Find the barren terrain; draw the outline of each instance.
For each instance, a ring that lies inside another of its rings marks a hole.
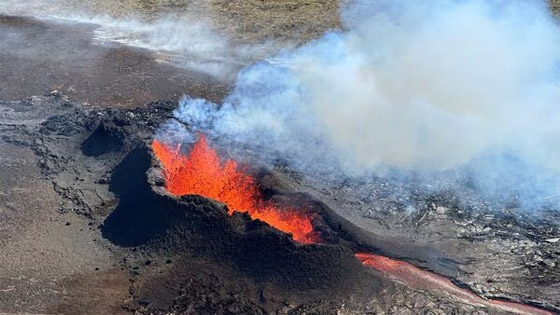
[[[459,203],[454,195],[414,195],[415,186],[376,178],[366,182],[320,181],[302,176],[280,163],[266,172],[256,163],[251,170],[268,198],[277,202],[307,205],[321,217],[319,226],[332,238],[323,244],[302,245],[293,241],[290,236],[238,212],[229,217],[222,203],[197,196],[172,197],[162,186],[161,166],[149,146],[158,128],[169,119],[183,93],[220,102],[232,87],[234,77],[220,77],[159,60],[156,51],[96,40],[97,24],[0,13],[0,253],[0,313],[63,314],[186,314],[197,313],[366,314],[481,314],[508,313],[501,309],[466,301],[446,292],[411,286],[403,281],[361,264],[353,255],[359,251],[369,251],[407,262],[450,279],[455,284],[486,299],[497,299],[530,305],[552,313],[560,313],[560,214],[555,208],[536,219],[520,213],[492,213],[477,196]],[[233,45],[250,45],[274,42],[271,51],[299,45],[340,27],[338,0],[170,1],[94,1],[81,10],[125,18],[131,15],[150,21],[169,13],[199,15],[210,19],[216,30],[233,39]],[[33,10],[50,13],[84,4],[80,1],[65,0],[63,6],[38,6]],[[235,71],[258,59],[256,55],[229,66]],[[225,139],[216,143],[225,153],[234,146]],[[413,216],[407,214],[407,205],[413,203],[419,211]],[[257,148],[246,148],[248,160]],[[552,9],[559,10],[559,4],[552,0]]]

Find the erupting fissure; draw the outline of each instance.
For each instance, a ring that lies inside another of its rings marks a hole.
[[[291,233],[295,241],[308,244],[321,242],[313,228],[310,216],[293,209],[281,209],[264,200],[255,179],[238,168],[237,163],[229,158],[222,164],[216,151],[209,146],[204,135],[201,135],[189,154],[182,153],[180,145],[175,147],[157,140],[153,140],[152,147],[154,153],[161,163],[164,171],[165,187],[169,193],[179,196],[191,194],[200,195],[220,201],[226,204],[231,215],[234,211],[246,212],[254,219],[258,219],[286,233]],[[369,253],[356,253],[356,257],[366,266],[373,268],[396,279],[416,288],[433,290],[445,292],[466,303],[477,306],[489,307],[503,311],[519,314],[553,314],[550,312],[527,305],[511,302],[496,300],[486,300],[468,290],[458,287],[445,277],[423,270],[405,262]]]
[[[292,234],[294,240],[303,243],[314,243],[318,239],[314,232],[310,216],[291,209],[281,209],[264,200],[258,188],[256,180],[239,169],[236,162],[229,159],[222,164],[216,151],[209,146],[204,135],[200,135],[199,139],[192,149],[189,155],[182,153],[179,146],[174,148],[155,139],[152,144],[153,152],[162,164],[164,170],[165,188],[169,193],[179,196],[191,194],[199,195],[217,200],[226,204],[231,214],[235,211],[248,213],[254,219],[258,219],[265,222],[281,231]]]

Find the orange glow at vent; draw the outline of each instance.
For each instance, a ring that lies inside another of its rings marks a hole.
[[[303,243],[315,243],[317,238],[314,233],[312,224],[309,216],[290,209],[279,209],[269,202],[264,201],[254,178],[240,171],[236,162],[229,159],[222,165],[219,157],[215,150],[209,147],[205,138],[202,134],[189,155],[181,153],[179,147],[174,148],[157,140],[153,141],[152,146],[153,152],[162,164],[164,171],[165,187],[168,192],[177,196],[192,194],[199,195],[217,200],[227,204],[230,214],[236,211],[248,213],[252,218],[261,220],[281,231],[292,234],[294,240]]]
[[[209,147],[205,138],[202,134],[188,155],[182,153],[179,146],[174,148],[167,144],[154,140],[152,144],[153,152],[160,161],[164,171],[165,186],[168,192],[178,196],[190,194],[200,195],[223,202],[228,206],[230,215],[235,211],[248,213],[253,219],[258,219],[265,222],[279,230],[292,234],[294,240],[305,244],[321,242],[314,232],[310,216],[291,209],[281,209],[264,200],[258,188],[256,180],[238,169],[238,165],[234,161],[229,159],[222,164],[218,155],[215,150]],[[356,253],[355,257],[364,265],[373,268],[394,279],[415,288],[444,292],[463,302],[474,306],[491,308],[506,312],[518,314],[543,314],[549,315],[553,313],[529,305],[493,299],[484,299],[470,291],[457,286],[447,278],[419,268],[409,263],[370,253]]]

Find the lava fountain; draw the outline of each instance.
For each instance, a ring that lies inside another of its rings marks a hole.
[[[154,153],[161,163],[164,170],[165,188],[170,193],[177,196],[193,194],[217,200],[226,204],[231,215],[234,211],[247,213],[254,219],[258,219],[281,231],[292,234],[293,239],[298,242],[307,244],[317,242],[318,238],[311,223],[312,217],[294,209],[280,209],[264,199],[258,188],[257,182],[254,178],[240,170],[236,162],[229,159],[222,164],[218,155],[214,149],[209,146],[204,135],[202,135],[192,149],[189,155],[182,153],[180,145],[174,148],[157,140],[153,140],[152,147]]]
[[[164,171],[165,188],[171,194],[178,196],[193,194],[211,198],[225,203],[228,207],[230,216],[235,211],[247,213],[254,219],[258,219],[283,232],[290,233],[295,241],[306,244],[322,242],[313,228],[311,216],[295,209],[282,209],[263,199],[256,180],[239,168],[235,161],[228,159],[223,163],[215,150],[209,146],[204,135],[201,135],[189,154],[182,153],[180,145],[175,147],[157,140],[153,141],[152,148],[155,155],[160,161]],[[444,292],[463,302],[474,306],[491,308],[507,312],[519,314],[553,314],[550,312],[531,306],[513,302],[482,298],[471,291],[457,286],[445,277],[421,269],[409,263],[370,253],[355,253],[356,258],[361,261],[363,265],[373,268],[390,277],[416,288]]]

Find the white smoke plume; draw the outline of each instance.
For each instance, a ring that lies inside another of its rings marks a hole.
[[[93,24],[97,26],[94,31],[94,40],[99,44],[108,44],[115,43],[144,49],[154,52],[154,56],[158,61],[171,63],[174,65],[207,73],[221,78],[228,79],[241,67],[249,65],[255,60],[280,49],[277,45],[271,42],[256,44],[247,44],[235,43],[227,36],[216,30],[211,19],[206,16],[202,9],[190,10],[187,5],[180,13],[154,13],[150,16],[145,16],[132,10],[127,14],[115,16],[109,9],[95,10],[85,5],[76,6],[73,0],[33,0],[23,2],[19,0],[1,0],[0,5],[0,14],[29,16],[49,20],[53,22],[61,21]],[[110,1],[106,5],[110,7]]]
[[[147,22],[133,19],[122,20],[105,17],[99,17],[92,19],[81,19],[81,21],[101,25],[95,32],[95,39],[101,42],[112,42],[145,49],[157,52],[157,59],[164,62],[170,62],[176,65],[196,70],[227,79],[234,75],[238,68],[249,65],[255,60],[279,49],[272,43],[250,44],[252,45],[234,43],[226,36],[218,32],[214,27],[211,20],[199,16],[195,17],[189,14],[177,15],[168,14],[154,21]]]
[[[388,169],[424,172],[454,179],[474,178],[475,185],[490,195],[495,191],[521,197],[557,195],[558,182],[556,173],[560,168],[560,92],[558,72],[560,57],[559,27],[543,1],[439,0],[429,1],[387,0],[350,2],[343,10],[344,31],[334,32],[304,46],[246,68],[239,74],[236,87],[221,105],[185,97],[175,114],[176,118],[214,136],[267,149],[306,173],[331,171],[341,176],[356,176]]]

